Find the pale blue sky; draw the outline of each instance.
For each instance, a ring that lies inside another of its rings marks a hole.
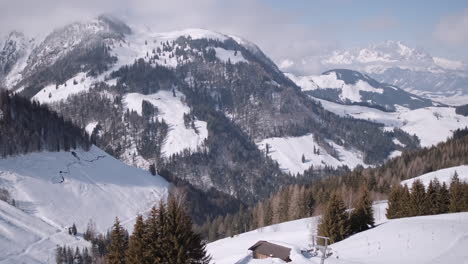
[[[390,1],[376,0],[295,0],[291,1],[277,0],[261,0],[266,4],[270,5],[283,12],[294,13],[296,22],[315,28],[323,28],[323,35],[336,40],[342,47],[350,47],[361,46],[386,40],[400,40],[412,46],[421,47],[439,56],[444,56],[454,59],[459,58],[468,59],[468,43],[459,43],[451,45],[437,39],[435,31],[440,22],[455,16],[460,15],[468,11],[468,0],[394,0]],[[468,24],[463,33],[468,36]]]

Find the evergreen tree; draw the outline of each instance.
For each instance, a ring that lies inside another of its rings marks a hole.
[[[58,264],[62,264],[64,263],[66,258],[64,254],[63,253],[62,248],[58,245],[57,244],[55,255],[56,263]]]
[[[302,163],[305,163],[306,161],[305,156],[306,155],[302,154],[302,158],[301,159]]]
[[[361,195],[358,201],[357,205],[351,214],[351,228],[353,233],[361,232],[366,230],[374,226],[375,222],[373,214],[372,202],[368,189],[364,188],[361,193]]]
[[[444,189],[445,188],[444,190],[443,187],[440,183],[436,177],[434,180],[431,180],[427,190],[427,202],[429,206],[428,207],[428,214],[439,214],[446,213],[448,209],[447,206],[447,201],[449,201],[448,192],[445,185]]]
[[[69,264],[73,264],[74,258],[72,250],[70,247],[67,247],[66,255],[67,263]]]
[[[424,184],[418,179],[413,182],[410,195],[410,216],[418,216],[425,215],[427,214],[429,205],[428,206],[428,201],[426,198],[426,194]]]
[[[106,259],[107,264],[125,264],[125,253],[127,246],[127,242],[125,236],[125,231],[121,225],[118,218],[116,218],[111,233],[110,237],[111,241],[110,245],[108,247],[108,253]]]
[[[439,199],[440,205],[439,212],[442,213],[447,213],[449,212],[450,200],[450,195],[449,190],[445,182],[444,182],[441,187],[439,194]]]
[[[192,222],[183,205],[184,204],[183,197],[172,195],[168,198],[167,213],[167,225],[165,229],[165,235],[168,239],[167,263],[182,264],[208,264],[211,258],[208,256],[205,248],[206,246],[202,240],[200,235],[196,233],[192,230]]]
[[[145,223],[147,230],[145,237],[146,248],[144,257],[147,261],[147,263],[163,263],[163,252],[162,248],[163,246],[161,242],[164,235],[161,226],[160,222],[161,217],[164,212],[161,213],[156,207],[153,207],[148,218]],[[159,209],[162,209],[161,204]]]
[[[325,236],[330,238],[330,243],[334,243],[342,240],[349,236],[350,232],[350,227],[349,218],[343,201],[337,194],[333,194],[331,198],[326,207],[325,211],[320,220],[320,223],[318,229],[318,234],[321,236]]]
[[[84,248],[83,253],[83,264],[92,264],[93,262],[92,256],[89,253],[88,248]]]
[[[73,223],[71,230],[71,234],[74,236],[78,235],[77,234],[77,229],[75,223]]]
[[[464,201],[463,189],[463,185],[460,180],[457,172],[455,172],[452,178],[449,191],[450,191],[450,202],[449,211],[452,212],[461,212],[463,208]]]
[[[80,252],[80,250],[77,246],[75,252],[74,256],[74,260],[73,264],[83,264],[83,258]]]
[[[146,263],[144,258],[146,246],[145,243],[145,235],[146,229],[144,221],[142,216],[138,215],[136,219],[136,223],[135,223],[133,232],[129,239],[128,248],[126,252],[126,264],[141,264]]]
[[[393,185],[392,185],[388,199],[388,205],[387,209],[386,216],[389,219],[393,219],[397,218],[404,217],[403,206],[402,202],[403,188],[398,182],[397,184]]]

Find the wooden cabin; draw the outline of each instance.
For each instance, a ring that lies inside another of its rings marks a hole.
[[[286,262],[291,262],[290,256],[291,248],[286,247],[265,241],[259,241],[248,249],[252,251],[253,258],[255,259],[278,258]]]

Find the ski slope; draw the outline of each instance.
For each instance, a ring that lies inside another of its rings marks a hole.
[[[363,156],[359,151],[348,150],[330,141],[329,143],[333,146],[340,156],[336,158],[328,154],[326,150],[315,142],[313,134],[308,134],[308,135],[297,137],[278,137],[265,139],[257,143],[257,147],[265,152],[267,143],[269,147],[269,155],[272,159],[277,161],[283,171],[293,174],[302,173],[312,166],[317,167],[322,167],[327,166],[336,167],[344,165],[353,168],[360,164],[364,165]],[[314,154],[314,148],[319,150],[321,154]],[[305,158],[305,162],[302,162],[302,154]]]
[[[401,182],[402,185],[408,185],[410,188],[415,180],[419,180],[427,187],[432,179],[433,181],[436,177],[440,183],[446,183],[449,187],[452,178],[456,171],[461,182],[462,181],[468,182],[468,165],[462,165],[464,166],[459,166],[447,168],[424,174],[420,176],[406,180]]]
[[[330,246],[333,252],[332,256],[327,259],[325,263],[336,264],[352,263],[357,264],[431,264],[435,263],[454,264],[468,263],[468,213],[463,213],[426,216],[388,220],[385,217],[386,202],[374,205],[374,214],[378,225],[373,229],[359,233]],[[320,263],[319,257],[306,257],[301,254],[301,249],[308,249],[311,244],[311,234],[316,232],[318,217],[313,217],[274,225],[210,243],[207,247],[208,252],[213,258],[212,263],[221,264],[286,263],[278,259],[252,259],[251,254],[247,249],[259,240],[264,240],[290,247],[292,263]]]
[[[196,151],[198,146],[200,146],[208,136],[207,124],[205,121],[195,120],[195,131],[192,127],[186,128],[184,122],[183,115],[190,113],[190,109],[187,105],[183,103],[184,97],[180,92],[176,92],[176,97],[174,97],[172,91],[166,91],[162,90],[154,94],[146,95],[135,93],[127,94],[124,98],[124,102],[127,108],[135,111],[141,115],[142,107],[142,101],[144,100],[149,102],[158,108],[159,118],[164,120],[169,126],[169,132],[162,148],[162,153],[164,157],[169,157],[173,154],[178,153],[186,149]]]

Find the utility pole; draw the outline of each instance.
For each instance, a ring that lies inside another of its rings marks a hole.
[[[315,235],[313,241],[312,239],[313,244],[313,248],[314,247],[320,251],[322,252],[321,261],[320,263],[323,264],[325,263],[325,260],[327,256],[328,243],[330,238],[328,237]],[[318,239],[322,239],[324,241],[323,245],[319,245],[317,242]]]

